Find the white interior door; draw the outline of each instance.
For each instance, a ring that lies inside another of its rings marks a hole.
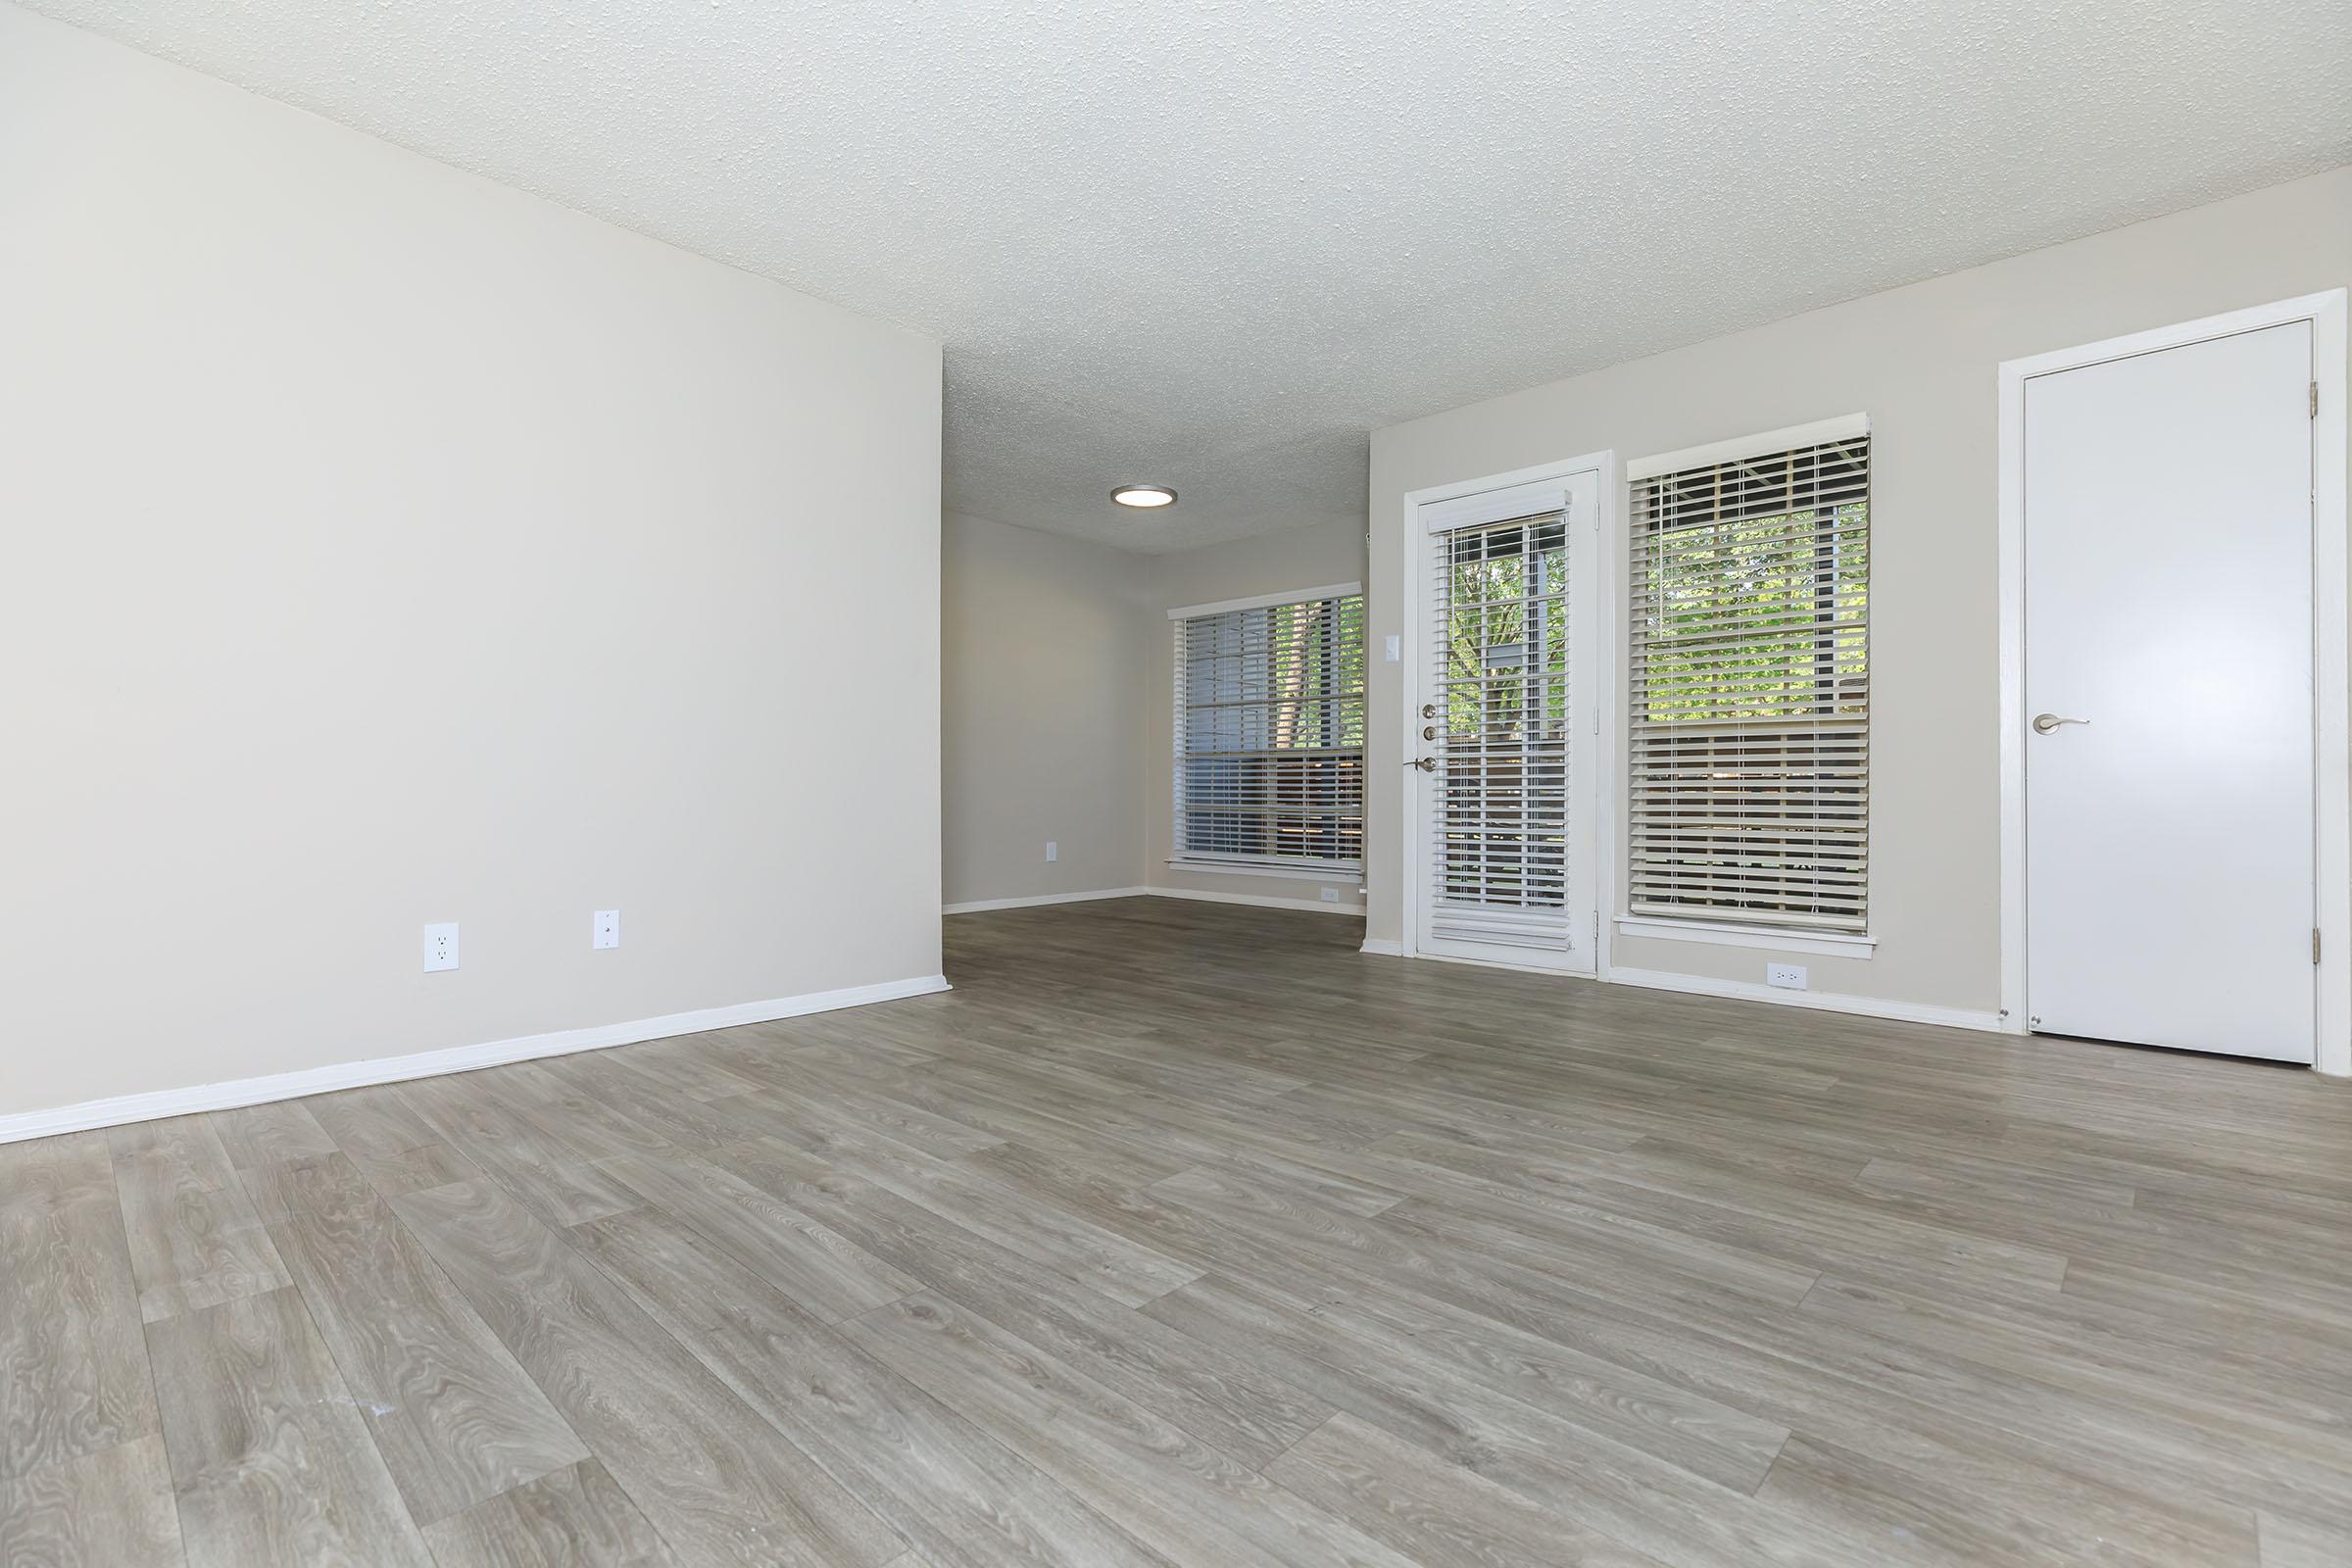
[[[1410,742],[1414,808],[1415,947],[1422,954],[1590,973],[1595,969],[1594,737],[1597,480],[1588,471],[1424,505],[1421,513],[1420,632]]]
[[[2303,320],[2034,376],[2024,385],[2027,997],[2032,1027],[2046,1032],[2309,1062],[2315,1051],[2315,872],[2312,324]]]

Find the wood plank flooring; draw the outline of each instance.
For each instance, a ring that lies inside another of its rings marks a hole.
[[[2293,1568],[2352,1564],[2352,1087],[2264,1065],[1975,1034],[1359,955],[1346,919],[1140,899],[950,919],[951,995],[0,1150],[0,1563],[31,1564],[895,1565],[1828,1568],[1997,1564]]]

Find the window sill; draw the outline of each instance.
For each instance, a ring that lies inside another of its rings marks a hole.
[[[1614,918],[1615,932],[1621,936],[1866,959],[1875,956],[1875,935],[1811,932],[1625,915]]]
[[[1336,885],[1361,885],[1361,867],[1357,863],[1337,861],[1314,865],[1296,862],[1270,863],[1184,858],[1171,857],[1164,862],[1171,870],[1284,878],[1314,881]]]

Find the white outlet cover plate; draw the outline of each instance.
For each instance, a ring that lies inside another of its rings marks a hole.
[[[1808,979],[1806,966],[1775,963],[1767,966],[1767,985],[1778,988],[1803,990],[1807,988]]]
[[[460,967],[460,928],[456,922],[425,924],[422,934],[423,968],[425,972],[455,970]]]
[[[619,914],[616,909],[595,911],[592,923],[592,947],[596,949],[615,949],[620,945]]]

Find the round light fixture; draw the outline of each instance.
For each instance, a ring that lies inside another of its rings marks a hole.
[[[1140,509],[1153,509],[1171,506],[1177,501],[1177,493],[1166,486],[1144,484],[1130,484],[1116,487],[1111,493],[1111,500],[1122,506]]]

